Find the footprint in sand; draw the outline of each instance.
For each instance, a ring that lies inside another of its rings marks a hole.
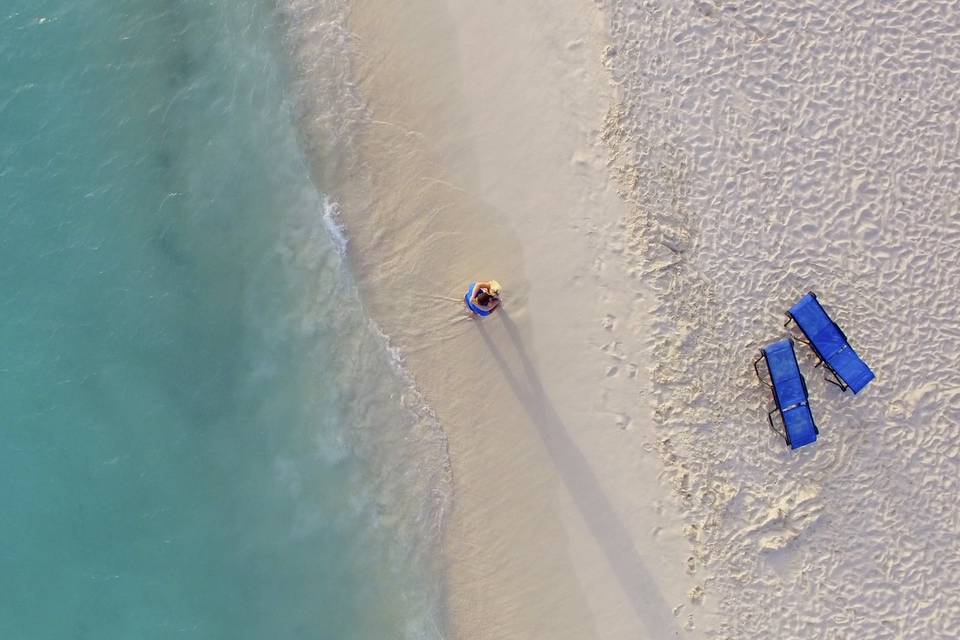
[[[595,258],[593,266],[594,270],[597,274],[601,274],[605,271],[606,267],[606,262],[599,256]]]
[[[688,597],[693,604],[700,604],[704,597],[705,593],[704,588],[700,585],[695,585],[688,593]]]
[[[620,342],[615,340],[600,347],[601,351],[617,361],[622,362],[626,360],[626,356],[620,351]]]

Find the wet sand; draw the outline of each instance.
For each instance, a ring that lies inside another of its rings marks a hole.
[[[336,195],[351,242],[350,259],[369,311],[397,350],[447,434],[454,488],[453,509],[444,526],[450,629],[457,638],[611,638],[668,637],[692,623],[685,608],[697,578],[689,573],[689,546],[660,471],[650,405],[649,292],[627,272],[622,248],[613,241],[628,210],[608,172],[608,149],[601,139],[603,121],[615,98],[602,62],[604,21],[597,7],[575,2],[505,6],[498,3],[352,2],[348,23],[357,54],[353,74],[367,110],[354,161],[344,169],[351,186]],[[495,277],[505,286],[504,309],[483,321],[467,317],[461,300],[468,282]]]

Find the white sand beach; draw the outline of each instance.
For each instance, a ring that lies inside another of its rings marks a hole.
[[[356,129],[339,165],[321,168],[348,186],[333,190],[350,243],[348,256],[369,312],[395,349],[448,436],[453,510],[443,519],[449,622],[453,638],[960,638],[958,456],[960,329],[951,302],[960,285],[960,138],[960,13],[944,0],[883,7],[857,3],[805,3],[801,8],[706,2],[494,2],[358,0],[326,26],[348,40],[354,57],[342,64],[357,108],[332,119],[322,107],[304,110],[316,137],[343,120]],[[785,335],[782,312],[811,288],[817,292],[878,377],[860,396],[845,395],[822,380],[810,353],[798,350],[821,435],[817,443],[793,452],[768,429],[765,414],[772,401],[751,368],[760,346]],[[485,320],[469,319],[461,301],[468,282],[495,277],[506,287],[504,309]]]
[[[960,14],[955,3],[935,0],[889,4],[847,2],[779,3],[603,2],[612,19],[607,62],[623,98],[606,129],[623,193],[632,204],[626,237],[636,276],[657,290],[654,384],[659,448],[680,499],[706,580],[705,599],[721,608],[714,634],[722,638],[960,638],[960,454],[956,439],[960,418],[960,326],[952,302],[960,288]],[[763,414],[773,402],[750,368],[760,346],[784,336],[782,312],[808,290],[815,290],[878,378],[856,398],[826,383],[808,348],[797,345],[821,439],[793,453],[767,428]]]

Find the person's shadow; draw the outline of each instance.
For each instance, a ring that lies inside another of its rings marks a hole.
[[[492,356],[535,427],[584,521],[603,552],[620,585],[651,638],[663,638],[666,632],[678,636],[671,610],[635,549],[628,530],[620,520],[603,491],[589,464],[571,437],[566,427],[547,396],[537,372],[525,350],[518,329],[502,307],[495,317],[485,321],[500,319],[505,328],[522,370],[514,372],[482,321],[476,325]]]

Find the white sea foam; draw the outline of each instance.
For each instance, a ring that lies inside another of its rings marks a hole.
[[[334,244],[337,251],[340,256],[345,256],[347,251],[348,243],[348,238],[344,228],[339,218],[339,205],[331,200],[328,196],[324,196],[322,206],[323,209],[322,218],[325,228]]]
[[[345,333],[363,336],[356,343],[343,345],[341,358],[347,369],[348,385],[359,395],[389,396],[395,403],[391,415],[368,415],[359,410],[364,422],[351,432],[349,444],[380,464],[376,485],[364,490],[403,543],[387,551],[402,554],[397,563],[434,583],[427,585],[414,585],[402,596],[409,602],[412,613],[403,637],[414,639],[443,637],[438,628],[442,620],[443,594],[436,586],[442,583],[440,557],[440,534],[451,499],[451,481],[446,436],[403,363],[403,357],[366,312],[348,271],[342,273],[350,288],[350,303],[365,320],[364,326],[343,327]],[[353,41],[346,24],[343,1],[285,0],[281,4],[288,26],[288,44],[295,62],[294,84],[303,145],[320,190],[342,177],[353,156],[355,134],[369,119],[353,82],[351,65]],[[321,197],[319,224],[345,265],[350,241],[348,232],[341,220],[341,205],[329,196]],[[303,245],[303,238],[290,238],[292,260],[316,250]],[[342,319],[343,323],[353,323],[355,316]],[[421,616],[414,611],[419,608],[427,613]],[[318,292],[328,285],[317,283]],[[304,235],[312,239],[313,229]]]
[[[280,4],[288,26],[288,45],[294,56],[295,70],[294,80],[300,123],[308,155],[314,162],[313,169],[323,191],[326,183],[342,177],[346,164],[351,161],[355,134],[368,119],[365,106],[354,84],[352,67],[353,37],[346,25],[346,10],[344,0],[282,0]]]
[[[293,331],[326,336],[314,359],[326,371],[336,371],[338,386],[344,390],[344,413],[328,416],[335,424],[314,436],[315,457],[329,466],[356,456],[369,463],[369,473],[355,482],[347,502],[348,515],[375,512],[379,523],[389,530],[388,540],[373,538],[370,543],[387,547],[376,551],[392,558],[392,570],[406,574],[406,591],[400,597],[409,605],[406,639],[436,638],[433,631],[442,619],[442,594],[438,588],[440,532],[449,505],[451,484],[446,439],[438,421],[417,390],[397,351],[366,313],[350,275],[341,261],[348,240],[335,218],[336,204],[320,195],[303,203],[301,225],[295,225],[277,252],[287,266],[288,280],[300,281],[296,288],[305,292],[300,308],[290,319]],[[319,202],[323,216],[315,216]]]

